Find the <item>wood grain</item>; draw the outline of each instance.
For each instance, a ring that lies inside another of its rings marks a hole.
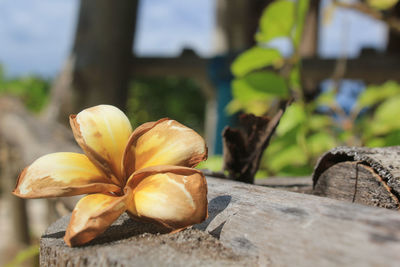
[[[61,241],[67,218],[52,225],[41,240],[41,262],[43,266],[67,260],[71,266],[91,266],[100,259],[112,266],[120,266],[129,261],[132,265],[144,263],[149,266],[166,266],[172,262],[177,266],[204,266],[204,262],[195,258],[205,259],[197,248],[201,246],[203,241],[191,243],[187,240],[208,240],[212,236],[215,240],[210,250],[218,250],[223,258],[219,259],[213,253],[209,258],[213,260],[205,262],[213,266],[223,266],[227,264],[231,266],[380,266],[398,266],[400,258],[400,214],[394,211],[359,205],[327,198],[278,190],[265,187],[213,178],[208,178],[209,190],[209,218],[204,222],[178,235],[160,235],[152,228],[142,231],[137,231],[141,226],[131,229],[131,234],[121,236],[122,226],[115,225],[108,237],[102,237],[94,244],[80,248],[69,248]],[[187,245],[184,250],[175,248],[182,242]],[[129,226],[131,222],[126,218],[122,225]],[[190,257],[192,252],[201,256]],[[149,255],[149,245],[154,253]],[[204,235],[199,234],[197,230],[203,231]],[[127,247],[131,253],[126,254]]]
[[[347,161],[335,164],[322,173],[315,186],[313,192],[316,195],[338,199],[362,204],[392,209],[399,209],[399,201],[396,196],[392,194],[390,189],[379,175],[369,166],[356,162]]]
[[[313,176],[313,193],[317,195],[355,202],[362,204],[394,209],[400,209],[399,199],[400,195],[400,162],[399,158],[400,152],[400,147],[373,148],[351,147],[338,147],[324,154],[320,159],[316,166]]]

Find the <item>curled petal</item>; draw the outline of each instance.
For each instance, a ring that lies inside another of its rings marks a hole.
[[[125,153],[124,158],[125,175],[129,176],[133,171],[152,166],[163,165],[174,165],[188,167],[193,167],[203,160],[207,159],[207,148],[204,139],[193,130],[173,120],[165,119],[158,120],[160,121],[145,124],[135,130],[130,137]]]
[[[148,122],[141,125],[134,130],[130,137],[127,145],[124,152],[123,161],[123,167],[126,179],[127,178],[129,178],[131,174],[135,171],[135,152],[136,140],[141,136],[153,128],[158,124],[164,121],[168,120],[168,118],[164,118],[159,120],[155,122]]]
[[[206,180],[203,174],[199,170],[184,167],[172,166],[158,166],[146,168],[134,173],[130,178],[125,189],[126,192],[132,190],[127,206],[129,212],[136,217],[158,222],[171,229],[180,229],[204,221],[207,217],[207,187]]]
[[[48,154],[39,158],[29,166],[23,170],[18,179],[17,185],[12,194],[24,198],[38,198],[76,195],[89,193],[110,192],[116,192],[120,190],[118,186],[109,183],[110,181],[93,164],[84,154],[65,152]]]
[[[103,232],[126,210],[126,206],[125,202],[127,197],[123,196],[119,197],[105,194],[92,194],[84,197],[78,202],[71,216],[70,222],[65,235],[64,240],[70,247],[84,244],[92,240]]]
[[[75,138],[81,147],[92,161],[99,168],[109,177],[113,179],[123,180],[122,168],[121,164],[123,155],[127,142],[132,131],[130,122],[123,112],[114,106],[106,105],[101,105],[86,109],[75,115],[70,115],[70,122]]]

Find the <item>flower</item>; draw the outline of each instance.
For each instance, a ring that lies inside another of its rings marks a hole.
[[[201,171],[192,168],[207,157],[207,148],[202,137],[194,131],[175,121],[166,118],[153,122],[148,122],[136,128],[133,132],[129,121],[125,114],[117,108],[109,105],[100,105],[86,109],[75,115],[70,115],[70,123],[76,140],[86,154],[66,152],[48,154],[39,158],[23,170],[19,177],[13,195],[24,198],[39,198],[68,196],[86,194],[77,204],[73,211],[64,239],[69,246],[75,246],[87,243],[102,233],[125,211],[132,217],[140,220],[155,222],[175,231],[203,221],[207,218],[207,186],[205,178]]]

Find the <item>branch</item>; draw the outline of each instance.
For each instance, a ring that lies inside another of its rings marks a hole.
[[[259,167],[260,161],[264,151],[267,147],[272,136],[273,135],[286,108],[291,102],[291,100],[282,102],[279,109],[274,116],[270,117],[264,116],[260,117],[250,114],[243,114],[240,118],[240,129],[234,129],[230,127],[226,127],[223,132],[223,143],[224,149],[223,153],[224,161],[224,169],[228,171],[230,179],[248,183],[254,183],[254,177]]]

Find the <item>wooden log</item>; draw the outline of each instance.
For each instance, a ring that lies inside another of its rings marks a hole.
[[[209,218],[203,223],[176,234],[161,234],[151,225],[134,222],[124,215],[108,230],[89,245],[78,248],[68,248],[62,239],[69,217],[63,218],[51,226],[41,238],[40,260],[42,266],[58,265],[79,266],[210,266],[294,266],[398,266],[400,258],[400,214],[394,211],[343,202],[332,199],[278,190],[260,186],[213,178],[208,178],[209,192]]]
[[[294,192],[311,194],[313,190],[312,181],[311,175],[306,177],[278,177],[258,178],[254,180],[254,184],[278,189],[290,191]],[[224,172],[220,172],[212,171],[208,169],[200,169],[206,176],[214,178],[228,179]]]
[[[307,177],[272,177],[259,179],[255,179],[255,184],[272,188],[283,190],[300,193],[304,193],[311,194],[313,190],[312,182],[312,178],[309,176]]]
[[[313,193],[317,195],[369,205],[393,209],[399,209],[400,185],[400,162],[399,157],[400,151],[400,147],[374,148],[346,147],[338,147],[328,152],[322,156],[316,166],[313,176],[313,184],[314,188]]]

